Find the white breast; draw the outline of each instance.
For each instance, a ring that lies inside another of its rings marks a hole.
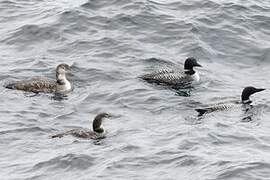
[[[64,87],[65,91],[67,91],[71,90],[71,84],[66,78],[65,85],[65,89]]]
[[[70,82],[66,79],[65,79],[61,81],[64,81],[64,84],[62,85],[57,85],[57,92],[61,92],[70,91],[72,88],[72,86]]]
[[[199,82],[200,78],[199,74],[197,73],[199,72],[194,72],[196,73],[192,75],[192,77],[195,82]]]

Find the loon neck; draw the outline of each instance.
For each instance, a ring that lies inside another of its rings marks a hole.
[[[104,132],[104,129],[102,128],[96,128],[98,129],[94,129],[95,134],[96,133],[99,133],[100,134]]]
[[[247,100],[242,100],[243,105],[244,104],[249,104],[253,102],[249,99],[245,99]]]
[[[93,127],[93,131],[96,133],[103,133],[104,131],[104,129],[102,127],[102,117],[98,116],[94,119],[92,126]]]
[[[196,73],[193,68],[191,69],[187,69],[185,70],[185,74],[190,75],[192,75]]]
[[[66,77],[65,73],[57,73],[56,76],[57,83],[60,85],[64,85],[69,84],[69,82]]]

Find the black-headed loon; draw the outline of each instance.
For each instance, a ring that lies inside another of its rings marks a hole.
[[[71,69],[70,68],[67,64],[59,64],[56,69],[56,80],[52,80],[45,77],[36,77],[29,80],[26,80],[14,82],[7,85],[5,87],[9,89],[12,89],[25,91],[37,93],[41,92],[48,93],[56,93],[68,91],[72,89],[71,83],[67,80],[66,75],[67,70]]]
[[[70,135],[78,138],[89,139],[93,139],[104,138],[105,136],[105,132],[103,128],[102,127],[102,120],[103,122],[104,118],[108,118],[112,116],[107,113],[99,113],[94,119],[92,125],[93,131],[92,131],[89,129],[81,129],[83,128],[77,129],[72,129],[62,133],[56,134],[51,136],[51,138],[62,138],[63,136]]]
[[[266,90],[262,88],[254,88],[256,87],[248,86],[250,87],[245,87],[242,92],[241,97],[241,102],[237,101],[230,102],[229,104],[224,103],[220,103],[214,106],[210,107],[203,108],[199,109],[194,109],[200,114],[197,116],[202,116],[202,115],[216,111],[221,111],[233,108],[237,104],[249,104],[253,101],[250,100],[250,96],[255,93]]]
[[[184,65],[184,71],[182,70],[169,68],[163,69],[160,70],[149,74],[143,75],[141,78],[147,81],[147,82],[154,83],[171,85],[175,85],[192,82],[199,82],[200,78],[198,72],[197,72],[192,68],[197,67],[202,67],[197,61],[195,58],[191,57],[190,57],[186,59]]]

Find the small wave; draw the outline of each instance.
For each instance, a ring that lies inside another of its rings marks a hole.
[[[265,162],[252,162],[250,163],[240,164],[236,165],[232,165],[224,169],[222,173],[221,173],[215,178],[220,179],[232,179],[230,178],[237,179],[256,179],[265,180],[269,179],[270,175],[270,170],[269,172],[270,166],[270,164]]]
[[[81,7],[87,9],[96,10],[100,9],[104,7],[111,7],[109,6],[119,7],[123,5],[124,5],[134,2],[130,0],[113,0],[109,1],[103,0],[89,0],[89,1],[81,5]]]
[[[45,168],[46,169],[52,170],[59,169],[65,169],[66,171],[78,169],[82,170],[87,169],[91,167],[95,164],[95,158],[88,155],[80,154],[81,155],[75,154],[67,154],[65,155],[56,157],[47,161],[37,163],[31,170],[32,171],[34,171]]]
[[[168,61],[163,59],[152,57],[151,58],[143,59],[144,62],[149,63],[154,63],[157,64],[155,63],[162,64],[168,64]]]
[[[31,127],[27,128],[19,128],[10,130],[6,130],[0,131],[0,134],[3,134],[1,135],[6,134],[14,133],[27,132],[31,133],[36,132],[48,132],[49,130],[38,127]]]
[[[110,170],[116,169],[120,169],[124,168],[129,169],[138,168],[146,166],[150,166],[150,167],[154,168],[157,166],[161,167],[163,166],[175,168],[176,167],[191,166],[197,164],[199,160],[199,158],[194,156],[188,155],[183,155],[175,154],[168,157],[169,156],[164,155],[164,157],[159,155],[154,156],[142,157],[129,157],[123,158],[110,164],[106,168]]]
[[[57,33],[58,30],[51,26],[46,27],[42,27],[37,25],[32,25],[25,25],[21,27],[18,29],[7,38],[4,40],[2,41],[8,44],[23,44],[26,46],[30,44],[42,41],[54,40],[61,40],[63,39],[59,33]]]

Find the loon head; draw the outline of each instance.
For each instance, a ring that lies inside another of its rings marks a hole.
[[[185,60],[184,69],[186,70],[193,71],[193,67],[197,67],[195,66],[199,67],[202,67],[197,61],[194,57],[190,57]]]
[[[241,99],[244,104],[247,104],[253,102],[249,99],[250,95],[251,95],[258,92],[266,90],[262,88],[257,88],[250,86],[249,87],[245,87],[242,92]]]
[[[56,77],[57,83],[61,85],[65,84],[65,82],[67,81],[66,76],[67,69],[68,71],[70,68],[70,66],[66,64],[59,64],[56,69]]]
[[[112,117],[107,113],[101,113],[99,114],[98,114],[95,118],[93,122],[93,131],[97,133],[103,133],[104,131],[105,130],[101,127],[103,119],[106,118]]]

